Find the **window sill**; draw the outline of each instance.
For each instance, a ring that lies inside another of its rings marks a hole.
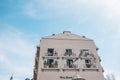
[[[59,56],[43,56],[43,60],[44,58],[51,59],[59,59]]]
[[[40,68],[44,71],[45,70],[58,70],[59,72],[60,68]]]

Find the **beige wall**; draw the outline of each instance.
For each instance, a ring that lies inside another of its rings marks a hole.
[[[91,40],[69,39],[63,39],[47,38],[43,38],[41,41],[40,46],[39,44],[40,48],[40,51],[38,73],[37,80],[71,80],[70,76],[71,77],[75,75],[75,74],[79,74],[82,77],[86,79],[84,80],[104,80],[104,78],[102,68],[100,64],[98,55],[97,54],[96,47],[93,41]],[[85,59],[81,59],[77,60],[74,64],[77,64],[79,70],[71,69],[73,70],[63,70],[63,67],[66,62],[66,59],[63,59],[62,56],[65,52],[65,48],[66,49],[68,48],[73,50],[71,51],[77,55],[75,56],[78,56],[81,50],[84,49],[89,49],[90,51],[90,53],[94,54],[96,59],[96,64],[98,67],[98,69],[85,69],[83,72],[83,66],[85,63]],[[43,57],[47,51],[48,48],[54,48],[58,53],[58,57],[60,58],[56,59],[58,62],[58,68],[57,70],[51,69],[52,70],[43,69],[44,61],[47,58],[43,58]]]

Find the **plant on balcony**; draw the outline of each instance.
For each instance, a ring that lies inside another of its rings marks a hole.
[[[48,61],[44,61],[44,68],[47,68],[48,67],[47,62]]]
[[[55,62],[55,66],[57,69],[58,66],[58,62],[56,60]]]
[[[87,69],[88,68],[91,68],[91,64],[86,64]]]
[[[58,54],[56,50],[54,54],[56,56],[58,56]]]

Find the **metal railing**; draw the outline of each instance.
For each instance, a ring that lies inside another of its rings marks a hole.
[[[63,68],[74,68],[72,69],[78,68],[78,65],[74,64],[68,65],[66,64],[65,63]]]
[[[88,65],[89,64],[87,64],[82,66],[84,67],[83,68],[93,69],[94,68],[98,68],[98,66],[94,64],[95,65],[91,64]]]

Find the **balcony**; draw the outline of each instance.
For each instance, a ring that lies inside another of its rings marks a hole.
[[[60,68],[59,68],[57,63],[51,64],[45,64],[44,62],[44,67],[43,65],[42,70],[60,70]]]
[[[45,53],[43,56],[43,58],[52,59],[59,59],[58,53],[56,51],[53,53]]]
[[[88,64],[86,64],[82,66],[82,70],[85,71],[98,71],[99,69],[99,67],[94,64],[95,65]]]
[[[94,58],[95,60],[95,55],[91,53],[86,53],[80,57],[83,59],[87,59],[85,58],[93,59]]]
[[[63,70],[78,70],[79,71],[78,65],[74,64],[70,65],[65,64],[62,69]]]
[[[68,59],[72,59],[77,57],[76,54],[71,52],[72,53],[66,53],[62,54],[62,58],[65,59],[63,58]]]

